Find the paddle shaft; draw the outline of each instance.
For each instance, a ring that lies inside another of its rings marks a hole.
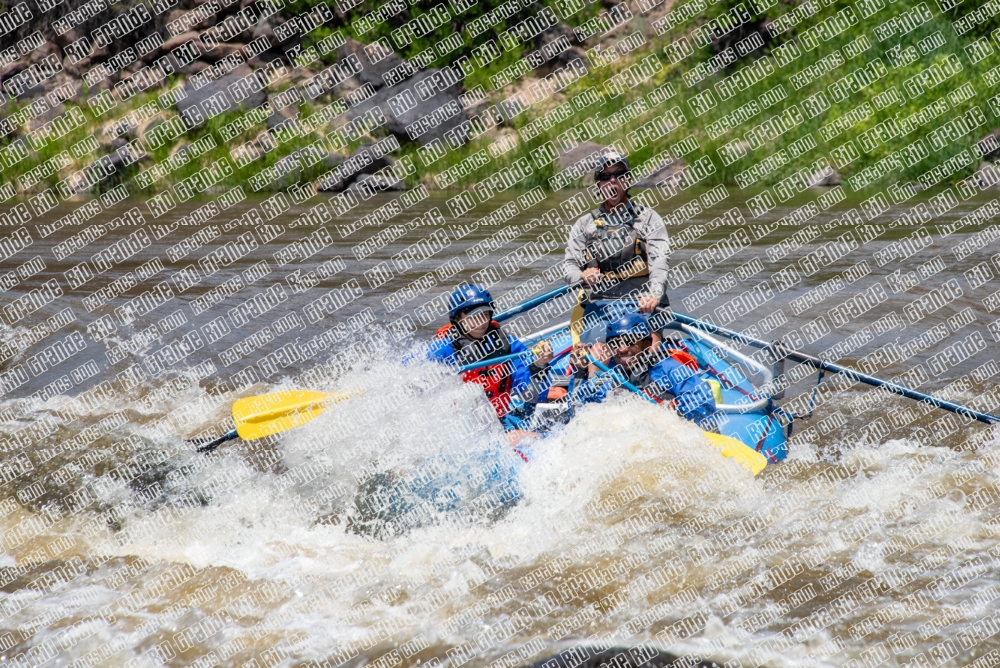
[[[190,441],[196,445],[200,443],[195,451],[207,454],[212,452],[225,442],[238,438],[238,434],[236,428],[222,436],[205,443],[204,441]]]
[[[964,406],[869,375],[841,365],[829,362],[808,354],[786,348],[781,342],[769,343],[726,328],[709,323],[675,311],[669,312],[665,310],[665,314],[670,312],[676,321],[713,333],[721,335],[738,342],[771,352],[778,359],[786,358],[812,367],[816,369],[839,374],[870,386],[884,388],[891,392],[912,399],[927,402],[939,408],[970,417],[987,424],[1000,423],[1000,417],[980,412]]]
[[[456,372],[461,373],[499,364],[524,356],[535,353],[532,350],[522,352],[488,359],[478,362],[468,364],[456,368]],[[559,359],[572,351],[572,346],[571,346],[553,355],[552,361]]]
[[[494,316],[496,321],[503,321],[537,306],[545,302],[565,294],[574,286],[566,285],[522,303]],[[188,441],[197,446],[197,452],[207,454],[212,452],[225,442],[239,438],[239,432],[235,429],[215,439]],[[459,367],[457,371],[462,372],[502,363],[515,358],[531,353],[531,351],[496,358],[480,363]],[[553,356],[553,361],[569,353],[572,348],[570,347]],[[275,410],[273,416],[265,414],[264,418],[278,419],[283,413],[279,410]]]

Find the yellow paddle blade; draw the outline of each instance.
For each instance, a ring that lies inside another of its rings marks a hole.
[[[767,465],[767,458],[735,438],[709,432],[703,432],[711,445],[719,449],[723,457],[734,459],[755,476],[761,472]]]
[[[286,431],[302,425],[318,416],[331,404],[348,399],[349,395],[340,393],[330,394],[316,391],[300,390],[285,390],[269,394],[238,399],[233,406],[233,417],[238,435],[245,440],[251,440]]]
[[[712,379],[706,379],[706,381],[712,389],[714,398],[717,405],[724,403],[721,384],[719,381]]]

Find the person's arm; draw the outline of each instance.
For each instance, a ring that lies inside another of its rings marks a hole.
[[[640,231],[641,236],[646,242],[649,261],[649,277],[647,283],[647,292],[658,299],[665,294],[667,288],[668,270],[668,261],[670,250],[666,227],[662,217],[652,209],[647,208],[650,213]]]
[[[444,363],[450,363],[454,360],[455,352],[452,341],[445,339],[437,339],[426,345],[426,350],[427,358],[432,361]]]
[[[512,360],[512,384],[511,395],[516,396],[520,394],[530,387],[532,383],[533,370],[530,356],[526,355]],[[529,349],[518,339],[512,335],[508,335],[511,348],[511,354],[527,353]],[[537,399],[537,394],[533,397],[526,397],[524,400],[530,403]]]
[[[576,221],[569,234],[564,257],[564,273],[567,283],[571,285],[579,282],[586,262],[586,238],[585,229],[589,216],[584,216]]]
[[[681,414],[687,419],[700,424],[703,420],[713,415],[716,411],[714,395],[710,386],[690,369],[674,360],[668,359],[659,363],[651,370],[650,374],[654,382],[666,388],[676,397],[677,407]]]

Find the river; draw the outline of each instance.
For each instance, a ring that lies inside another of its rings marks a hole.
[[[627,398],[584,408],[565,429],[535,444],[529,465],[511,455],[496,424],[474,420],[487,403],[477,389],[410,355],[445,322],[429,301],[461,281],[482,280],[507,307],[558,284],[565,216],[553,216],[571,193],[540,201],[509,196],[452,219],[443,196],[433,194],[384,223],[355,225],[390,201],[381,195],[322,226],[302,218],[320,199],[293,206],[263,224],[245,214],[261,201],[243,199],[200,227],[170,225],[206,205],[189,202],[154,221],[141,202],[127,202],[42,237],[36,225],[57,221],[72,210],[63,206],[26,226],[33,243],[0,262],[5,280],[0,397],[0,537],[0,655],[11,666],[523,666],[565,651],[560,666],[597,665],[597,648],[631,646],[634,663],[661,650],[735,666],[967,666],[999,663],[1000,447],[991,428],[906,399],[825,378],[814,396],[816,374],[803,374],[787,393],[804,409],[815,395],[813,419],[795,423],[789,459],[753,477],[700,442],[697,431],[669,412]],[[933,208],[922,194],[871,221],[850,215],[851,201],[815,212],[804,225],[779,225],[806,210],[816,192],[753,218],[745,204],[682,193],[656,207],[672,217],[672,307],[770,340],[778,338],[887,378],[904,374],[921,389],[997,412],[997,244],[988,224],[956,222],[988,201],[967,199],[928,223],[887,224],[918,204]],[[405,531],[373,531],[367,522],[389,503],[372,484],[389,470],[417,470],[432,452],[446,467],[472,452],[493,453],[464,465],[517,469],[522,500],[511,508],[477,507],[460,479],[442,512]],[[350,394],[299,430],[252,442],[232,441],[210,455],[196,454],[184,439],[219,434],[236,397],[302,387]],[[138,206],[147,224],[97,229]],[[510,326],[521,333],[549,324],[527,316]],[[87,279],[83,261],[106,270]]]

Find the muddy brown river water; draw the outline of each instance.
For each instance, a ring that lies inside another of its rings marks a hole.
[[[522,666],[568,649],[560,665],[581,665],[601,647],[631,646],[636,662],[656,649],[736,666],[993,666],[1000,663],[1000,442],[992,428],[907,399],[825,377],[814,396],[815,374],[801,374],[787,392],[789,410],[815,409],[811,420],[796,422],[788,459],[754,478],[701,442],[697,430],[666,411],[627,398],[584,408],[570,424],[534,445],[527,465],[505,450],[500,426],[469,421],[486,402],[477,389],[410,355],[444,323],[440,296],[462,281],[485,283],[505,307],[558,285],[569,193],[539,202],[511,196],[452,220],[442,196],[433,195],[382,221],[391,198],[381,196],[324,223],[309,212],[318,198],[261,220],[261,200],[238,201],[199,226],[173,225],[202,219],[207,202],[184,205],[154,220],[142,202],[125,202],[82,223],[47,230],[37,221],[0,230],[3,323],[0,328],[0,657],[10,666]],[[1000,412],[999,245],[992,221],[962,220],[990,198],[964,200],[927,223],[898,217],[930,199],[922,194],[870,221],[845,201],[798,225],[786,225],[804,198],[753,218],[744,203],[683,194],[657,204],[674,242],[670,296],[675,309],[912,384],[987,412]],[[478,451],[519,480],[521,501],[501,512],[477,512],[475,502],[401,534],[377,536],[358,528],[358,512],[383,503],[370,485],[388,470],[412,470],[434,452],[446,466]],[[253,442],[232,441],[206,457],[184,440],[223,432],[233,399],[286,387],[353,393],[298,430]],[[513,332],[526,333],[569,317],[556,309],[512,321]],[[48,225],[71,213],[68,206],[45,214]]]

